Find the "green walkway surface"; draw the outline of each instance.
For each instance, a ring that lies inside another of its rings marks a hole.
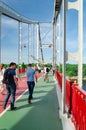
[[[32,104],[28,104],[27,100],[28,94],[28,92],[25,93],[14,105],[18,107],[16,111],[12,111],[8,110],[1,118],[0,116],[0,130],[62,130],[62,124],[60,119],[59,116],[58,108],[59,108],[58,104],[58,100],[57,98],[55,84],[53,78],[53,77],[50,73],[49,76],[49,83],[44,82],[43,78],[40,79],[36,85],[35,88],[33,96]]]

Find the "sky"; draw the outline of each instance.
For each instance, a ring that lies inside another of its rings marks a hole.
[[[31,20],[33,20],[46,23],[47,22],[52,22],[54,10],[54,0],[15,0],[0,0],[4,2],[16,11],[23,15]],[[18,22],[5,16],[2,16],[2,37],[1,35],[2,43],[2,62],[7,63],[11,62],[12,61],[18,62]],[[67,11],[67,26],[66,24],[67,32],[67,46],[66,48],[68,52],[74,52],[78,51],[78,20],[77,15],[78,17],[78,12],[74,10],[69,10],[71,11]],[[28,27],[26,24],[22,24],[22,62],[23,62],[27,63],[28,55],[28,51],[26,46],[26,48],[23,47],[25,43],[27,47],[28,36]],[[42,23],[41,30],[41,36],[43,44],[48,44],[52,43],[52,25],[50,24],[45,24],[44,27]],[[84,5],[83,13],[84,11],[83,18],[84,23],[83,30],[83,63],[86,63],[86,24],[86,4],[86,0],[83,0],[83,7]],[[43,49],[44,54],[45,62],[52,62],[52,48],[47,48]],[[31,36],[33,32],[36,33],[36,27],[35,29],[32,25],[30,28],[30,44],[31,44],[35,41],[34,45],[35,47],[36,48],[36,38],[32,39]],[[60,47],[62,51],[62,37],[61,39],[61,43]],[[31,46],[30,51],[31,54],[33,46]],[[35,57],[36,55],[36,50],[35,48],[34,54],[35,52]],[[68,0],[72,2],[76,0]],[[60,23],[60,26],[62,26],[62,23]],[[69,61],[69,63],[72,62],[74,61]],[[46,34],[48,34],[47,36],[46,38]],[[31,58],[31,62],[33,62],[32,60]],[[73,62],[76,63],[76,61]]]
[[[44,23],[48,22],[52,22],[54,6],[54,0],[46,0],[48,1],[40,0],[36,0],[36,2],[33,0],[21,0],[21,3],[20,0],[1,0],[4,2],[10,7],[12,8],[20,14],[21,14],[26,17],[30,19],[31,20],[42,22]],[[18,22],[14,20],[4,16],[2,16],[2,62],[9,62],[13,60],[17,62],[18,62]],[[52,38],[50,33],[48,33],[48,36],[49,38],[45,38],[45,34],[50,31],[51,33],[51,25],[43,25],[42,24],[41,31],[43,30],[42,34],[43,42],[44,44],[45,40],[46,39],[50,43],[52,42]],[[24,42],[26,45],[28,42],[28,26],[26,24],[22,24],[22,45],[23,47]],[[22,57],[22,62],[27,62],[28,56],[27,57],[28,53],[27,47],[25,48],[22,47]],[[50,61],[51,57],[52,57],[52,53],[51,53],[52,49],[49,49],[47,54],[47,49],[44,49],[44,56],[46,57],[48,57],[44,59]],[[33,30],[34,26],[30,27],[30,44],[31,44],[34,42],[32,38],[31,39],[32,32],[33,34]],[[30,47],[30,55],[33,55],[32,52],[33,47],[31,45]],[[51,56],[48,56],[48,52],[49,54],[50,52]],[[31,59],[30,59],[31,60],[30,62],[34,61]],[[36,53],[36,48],[35,51],[34,53]],[[36,30],[35,28],[35,32],[36,34]],[[36,44],[36,42],[34,43],[35,44]],[[46,29],[47,27],[47,31]],[[37,45],[33,45],[35,46]],[[36,41],[36,38],[35,39]],[[47,42],[46,43],[47,45]],[[36,54],[35,55],[36,57]]]

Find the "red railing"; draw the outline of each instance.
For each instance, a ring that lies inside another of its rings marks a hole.
[[[78,87],[78,84],[74,84],[71,82],[67,80],[66,81],[66,104],[68,108],[70,114],[72,114],[72,120],[75,126],[76,130],[86,130],[86,93]],[[59,85],[62,91],[62,82],[61,84],[62,80],[62,76],[57,70],[55,73],[56,78],[58,81]]]
[[[21,74],[26,72],[26,68],[19,68],[17,71],[18,74]]]
[[[73,84],[72,87],[72,120],[76,128],[76,130],[86,130],[86,93],[82,90],[80,88],[79,89],[77,84]]]
[[[58,81],[61,91],[62,91],[62,74],[61,74],[57,71],[55,71],[55,76]]]
[[[68,112],[71,113],[71,105],[72,107],[71,100],[72,95],[71,92],[72,92],[71,85],[70,81],[66,80],[66,104],[68,108]]]
[[[69,114],[71,110],[71,101],[70,103],[71,97],[71,90],[72,92],[71,87],[71,81],[70,83],[67,79],[66,82],[66,103],[68,108]],[[61,91],[62,91],[62,74],[57,71],[55,71],[55,74],[56,78],[58,81]]]

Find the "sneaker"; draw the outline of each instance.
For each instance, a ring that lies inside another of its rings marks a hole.
[[[33,99],[33,96],[30,98]]]
[[[31,100],[28,100],[28,103],[31,104]]]
[[[10,108],[10,110],[16,110],[18,108],[16,107],[12,107],[14,108]]]

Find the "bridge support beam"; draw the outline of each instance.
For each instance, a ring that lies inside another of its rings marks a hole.
[[[58,62],[57,61],[59,69],[60,72],[60,28],[61,30],[60,25],[60,21],[61,23],[60,18],[60,13],[58,19],[58,25],[57,23],[58,28],[58,32],[57,41],[58,46],[57,53],[57,59],[56,59]]]
[[[79,10],[78,23],[78,30],[79,28],[78,35],[78,39],[79,47],[78,58],[79,56],[78,63],[78,83],[80,88],[82,88],[82,82],[83,70],[83,66],[82,68],[83,63],[82,59],[83,55],[83,0],[79,0]]]
[[[43,52],[42,45],[41,37],[40,30],[40,24],[39,26],[39,44],[40,48],[39,46],[41,57],[41,61],[44,62]]]
[[[30,39],[29,28],[29,23],[28,25],[28,65],[29,63],[29,57],[30,57],[29,53],[29,49]]]
[[[62,85],[62,112],[65,113],[65,109],[66,97],[66,4],[65,0],[63,0],[63,22],[62,20],[63,28],[63,42],[62,40],[63,44],[63,64],[62,68],[63,72]]]
[[[19,37],[18,50],[18,64],[21,65],[22,61],[22,44],[21,33],[22,27],[21,26],[21,22],[18,23],[19,25],[18,29],[19,27]]]
[[[39,25],[38,24],[36,25],[37,29],[37,56],[36,56],[38,60],[39,58]],[[38,63],[39,63],[37,60],[37,65],[38,67]]]
[[[53,67],[56,68],[56,22],[57,21],[53,22],[53,54],[52,58],[53,62]]]
[[[82,83],[83,69],[82,64],[83,66],[82,56],[83,58],[83,0],[78,0],[74,2],[67,2],[67,7],[66,5],[67,9],[74,9],[78,11],[78,51],[75,56],[76,56],[76,60],[78,61],[78,83],[80,88],[82,88]]]
[[[66,60],[67,62],[66,56],[67,58],[66,53],[67,55],[66,50],[66,10],[69,9],[74,9],[78,10],[78,52],[76,56],[79,56],[76,58],[78,61],[78,81],[79,87],[82,87],[82,75],[83,75],[82,71],[83,73],[82,69],[83,71],[82,64],[83,64],[82,61],[82,56],[83,50],[82,52],[83,48],[83,0],[79,0],[75,2],[68,2],[65,0],[63,0],[63,69],[62,67],[63,73],[62,88],[62,110],[64,114],[65,112],[65,108],[66,98],[65,100],[66,96]]]

